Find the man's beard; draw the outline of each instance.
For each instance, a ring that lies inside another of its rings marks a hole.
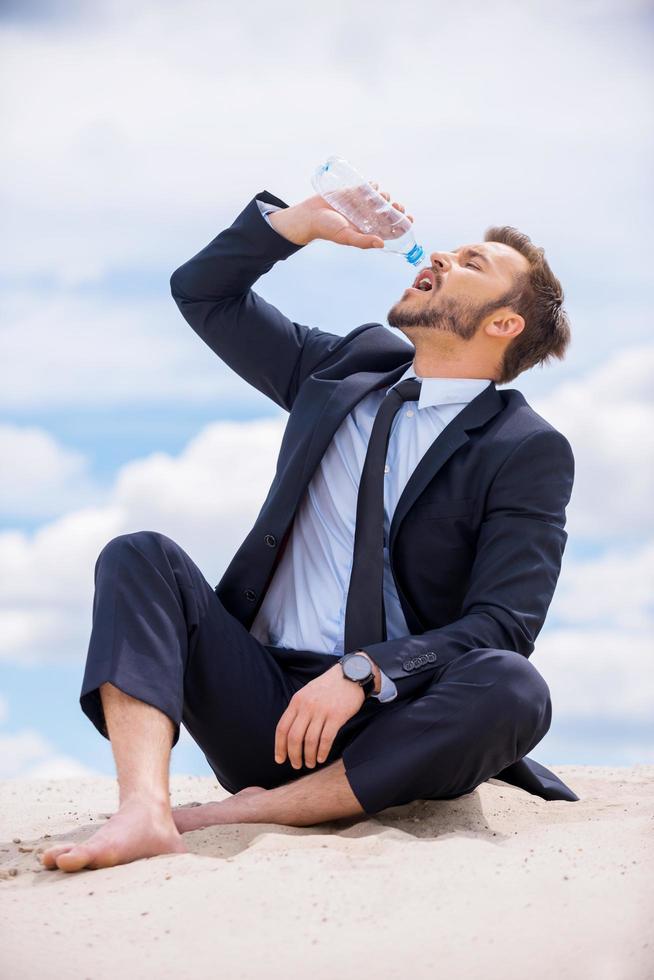
[[[387,321],[390,326],[399,328],[416,327],[439,330],[451,333],[467,341],[473,338],[482,319],[502,305],[501,301],[478,304],[463,300],[455,300],[451,298],[441,298],[437,308],[431,306],[427,303],[420,307],[416,304],[411,308],[408,300],[399,300],[387,313]]]

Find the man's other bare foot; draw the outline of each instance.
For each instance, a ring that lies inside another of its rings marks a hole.
[[[173,808],[172,815],[176,827],[180,834],[225,822],[230,822],[230,805],[232,801],[239,797],[266,791],[264,787],[253,786],[247,787],[223,801],[200,804],[193,803]]]
[[[40,857],[41,863],[48,869],[58,869],[70,872],[85,868],[94,870],[131,862],[142,858],[169,853],[188,853],[172,818],[168,807],[149,801],[133,798],[128,800],[109,818],[108,822],[82,843],[61,843],[48,848]]]

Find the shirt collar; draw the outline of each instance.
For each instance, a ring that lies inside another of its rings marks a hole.
[[[421,382],[421,389],[418,408],[448,404],[465,404],[469,402],[484,390],[491,383],[491,379],[463,378],[418,377],[415,372],[413,361],[402,376],[390,388],[394,387],[402,381],[408,378],[418,378]]]

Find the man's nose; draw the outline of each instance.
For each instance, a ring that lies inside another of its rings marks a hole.
[[[436,251],[431,253],[430,254],[430,259],[432,266],[444,272],[448,271],[452,263],[451,257],[445,252]]]

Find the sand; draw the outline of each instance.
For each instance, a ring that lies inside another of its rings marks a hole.
[[[493,780],[455,801],[418,801],[368,818],[297,828],[266,824],[242,824],[211,828],[184,835],[190,854],[155,857],[108,869],[70,873],[43,869],[36,854],[53,842],[86,838],[117,806],[117,784],[110,778],[4,781],[0,787],[0,977],[15,980],[42,978],[89,980],[145,978],[345,978],[418,978],[530,980],[553,977],[580,980],[633,980],[654,977],[654,767],[609,768],[552,766],[582,798],[578,803],[548,802]],[[172,804],[221,799],[228,795],[213,778],[177,776],[171,780]]]

